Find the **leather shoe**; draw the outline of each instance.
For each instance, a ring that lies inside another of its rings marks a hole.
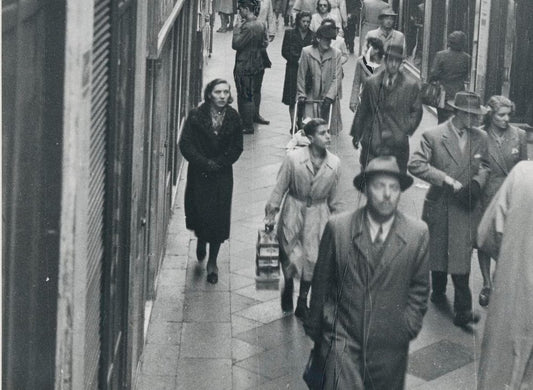
[[[218,274],[213,272],[212,272],[207,275],[207,282],[211,283],[212,284],[217,284],[218,280]]]
[[[258,124],[267,125],[271,124],[270,123],[270,121],[266,120],[266,119],[259,115],[258,115],[254,118],[254,122]]]
[[[304,321],[307,319],[309,310],[307,306],[307,300],[303,298],[299,297],[297,301],[297,306],[295,312],[295,316],[301,320]]]
[[[463,327],[470,323],[476,324],[475,323],[479,322],[480,318],[479,314],[471,311],[467,311],[465,312],[457,312],[455,316],[453,321],[454,325],[458,326],[459,327]]]
[[[432,302],[436,304],[442,304],[446,302],[447,300],[446,295],[443,293],[432,292],[430,298],[431,302]]]
[[[479,295],[479,304],[483,307],[484,307],[488,306],[490,298],[491,290],[491,288],[486,286],[484,287],[483,287]]]

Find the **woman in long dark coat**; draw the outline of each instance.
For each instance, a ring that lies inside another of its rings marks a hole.
[[[311,45],[314,34],[310,31],[309,27],[311,19],[311,14],[305,10],[297,14],[295,22],[295,28],[286,31],[284,37],[282,47],[282,56],[287,60],[283,92],[282,103],[289,106],[289,112],[291,120],[291,127],[293,122],[296,99],[297,85],[298,64],[303,47]]]
[[[236,162],[243,150],[242,125],[239,115],[236,110],[229,106],[232,100],[228,82],[221,79],[215,79],[206,86],[204,93],[204,103],[190,112],[186,120],[179,145],[183,156],[189,162],[185,195],[186,228],[193,230],[198,238],[196,252],[199,261],[205,260],[206,247],[209,242],[209,257],[207,265],[207,281],[214,284],[218,281],[217,257],[220,246],[229,237],[233,179],[232,164]]]

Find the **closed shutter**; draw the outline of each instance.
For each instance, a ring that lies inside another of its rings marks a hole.
[[[95,0],[92,57],[91,106],[90,152],[89,165],[90,176],[89,181],[88,234],[86,323],[85,386],[86,390],[97,388],[98,382],[98,371],[100,352],[100,320],[102,265],[104,250],[104,223],[105,189],[107,158],[106,153],[107,145],[109,98],[109,70],[111,35],[111,0]]]

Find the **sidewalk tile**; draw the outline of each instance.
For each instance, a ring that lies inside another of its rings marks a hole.
[[[197,263],[196,259],[191,259],[187,270],[186,279],[186,291],[196,292],[201,291],[211,292],[216,291],[229,291],[230,285],[230,270],[229,263],[218,262],[217,266],[218,268],[218,284],[210,284],[206,279],[207,275],[206,266],[207,260],[205,260],[201,263]]]
[[[237,366],[233,366],[233,390],[239,390],[256,389],[262,384],[269,380],[268,379],[258,374],[249,371]]]
[[[231,359],[190,359],[186,358],[179,360],[177,375],[177,382],[176,389],[179,390],[232,390],[232,367]]]
[[[186,294],[183,311],[184,322],[228,322],[231,320],[230,315],[230,292],[206,291],[191,291]]]
[[[257,387],[256,386],[256,390],[277,390],[281,389],[294,390],[307,390],[308,388],[302,378],[303,372],[303,367],[300,371],[296,370],[296,371],[292,373],[265,383]]]
[[[255,277],[250,277],[239,275],[231,272],[230,277],[230,281],[231,291],[233,291],[255,284]],[[232,308],[233,310],[233,305]]]
[[[180,345],[182,323],[174,322],[168,322],[158,321],[150,324],[149,329],[148,327],[147,342],[149,344],[174,345]]]
[[[457,370],[451,372],[434,380],[412,388],[418,390],[473,390],[477,388],[477,362],[473,362]]]
[[[231,314],[232,333],[234,337],[239,334],[245,332],[249,330],[263,325],[262,323],[247,319],[239,316],[235,314]]]
[[[281,309],[280,302],[277,298],[270,301],[264,302],[251,306],[236,313],[241,316],[252,320],[266,324],[291,314],[284,313]]]
[[[231,303],[231,312],[232,314],[244,309],[245,309],[251,306],[261,303],[261,301],[260,301],[240,295],[236,293],[231,293],[230,299]]]
[[[231,323],[229,322],[187,322],[183,324],[182,337],[180,353],[180,358],[231,358],[231,352],[232,348],[231,341]]]
[[[183,288],[185,285],[185,272],[183,272],[183,269],[161,269],[160,273],[159,282],[159,288],[168,287],[174,287]]]
[[[236,338],[231,339],[232,347],[232,358],[234,362],[243,360],[255,355],[261,352],[265,352],[265,348],[255,345],[250,344],[244,341],[240,340]]]
[[[247,297],[265,302],[275,299],[279,300],[280,292],[277,290],[267,290],[257,289],[255,284],[233,291],[236,293]],[[255,265],[253,269],[255,273]]]
[[[175,373],[177,368],[180,346],[174,345],[146,344],[143,353],[143,363],[142,370],[143,374],[164,376]]]
[[[183,297],[180,297],[180,299],[167,299],[165,300],[161,297],[157,296],[153,306],[150,322],[150,325],[160,322],[179,322],[183,321],[183,300],[182,302]]]
[[[299,341],[308,339],[301,324],[293,315],[285,317],[262,326],[260,326],[238,334],[235,337],[252,344],[261,346],[265,348],[272,348],[281,345],[288,345],[295,340]]]
[[[176,375],[167,375],[163,376],[153,375],[143,375],[141,378],[139,383],[136,388],[138,390],[176,390]]]
[[[165,257],[162,265],[161,272],[163,272],[167,270],[174,269],[185,270],[187,266],[188,256],[183,255],[179,256],[170,255],[166,255]]]

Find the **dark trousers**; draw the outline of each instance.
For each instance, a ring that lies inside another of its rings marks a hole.
[[[254,118],[258,117],[260,112],[261,95],[261,91],[264,74],[264,70],[254,76],[254,90],[253,95],[254,93],[253,100],[254,98],[255,109]]]
[[[454,299],[454,308],[456,312],[468,312],[472,310],[472,297],[469,285],[469,274],[451,274],[455,292]],[[447,273],[439,271],[432,271],[431,274],[433,292],[437,294],[444,294],[446,290],[447,280]]]
[[[264,72],[265,71],[252,75],[243,75],[236,71],[234,71],[234,76],[237,92],[237,96],[238,110],[242,120],[244,129],[253,129],[253,123],[254,119],[258,114],[259,107],[261,99],[261,88]]]
[[[347,21],[347,26],[344,30],[345,36],[345,41],[348,49],[352,54],[354,50],[354,40],[357,34],[357,32],[359,21],[359,15],[355,14],[351,14]]]
[[[407,171],[407,167],[409,158],[409,147],[407,144],[407,148],[388,149],[388,151],[384,151],[381,153],[375,154],[370,151],[368,147],[362,146],[360,157],[361,170],[364,170],[370,161],[374,158],[378,156],[387,155],[391,155],[396,157],[398,165],[401,171],[405,173]]]

